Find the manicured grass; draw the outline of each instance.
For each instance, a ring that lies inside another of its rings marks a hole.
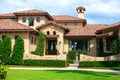
[[[7,74],[7,76],[6,80],[114,80],[112,79],[118,80],[120,77],[120,75],[106,73],[92,72],[82,71],[78,71],[66,70],[68,71],[64,70],[56,70],[52,71],[38,70],[9,70]]]

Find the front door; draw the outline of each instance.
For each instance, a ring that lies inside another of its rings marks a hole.
[[[48,40],[48,55],[57,55],[57,40]]]

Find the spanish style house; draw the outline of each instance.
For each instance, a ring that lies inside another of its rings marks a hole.
[[[24,44],[25,48],[24,57],[25,59],[30,58],[31,52],[31,51],[35,51],[37,42],[38,40],[38,35],[39,31],[42,31],[44,33],[46,40],[45,48],[43,57],[50,56],[55,56],[57,59],[58,56],[65,57],[62,55],[66,55],[63,53],[68,53],[68,51],[73,50],[86,50],[88,51],[90,56],[97,56],[98,52],[98,39],[101,38],[103,39],[103,44],[104,42],[103,48],[104,46],[104,52],[106,52],[106,53],[111,51],[111,37],[115,35],[118,35],[120,40],[120,22],[113,24],[110,25],[106,24],[87,24],[87,20],[85,19],[84,14],[86,9],[85,8],[80,6],[76,10],[78,14],[78,17],[75,17],[67,15],[51,15],[47,12],[39,10],[34,9],[30,10],[16,12],[3,14],[0,14],[0,39],[2,40],[5,36],[9,36],[11,38],[12,42],[12,47],[13,47],[15,40],[18,37],[16,36],[21,36],[24,40]],[[34,58],[34,55],[32,55],[32,58]]]

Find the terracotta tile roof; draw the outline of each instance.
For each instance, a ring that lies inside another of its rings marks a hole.
[[[110,25],[109,24],[107,28],[102,28],[104,29],[97,30],[97,33],[102,32],[100,31],[107,30],[120,28],[120,22],[118,22],[116,23]]]
[[[34,9],[30,9],[32,10],[27,10],[15,12],[13,13],[18,14],[34,14],[37,13],[35,14],[47,13],[47,12],[40,10]]]
[[[95,31],[96,33],[96,29],[97,30],[108,27],[106,24],[89,24],[85,25],[85,26],[81,28],[80,26],[73,26],[67,28],[69,28],[69,32],[64,36],[96,36]]]
[[[13,18],[17,16],[13,13],[7,13],[5,14],[0,14],[0,18]]]
[[[44,11],[35,9],[31,9],[31,10],[20,11],[11,13],[4,14],[0,14],[0,18],[12,18],[17,16],[18,15],[22,15],[29,16],[33,15],[33,16],[37,15],[44,16],[48,17],[48,19],[53,20],[52,16],[49,15],[49,13]]]
[[[33,29],[27,26],[21,24],[17,22],[13,21],[9,19],[0,19],[0,31],[33,31]]]
[[[71,16],[65,15],[52,15],[52,16],[56,22],[86,22],[86,19],[79,18]]]
[[[62,26],[64,25],[62,25],[52,21],[50,21],[45,24],[43,24],[37,27],[36,29],[39,29],[48,25],[53,25],[61,28],[65,30],[68,30],[68,28]]]

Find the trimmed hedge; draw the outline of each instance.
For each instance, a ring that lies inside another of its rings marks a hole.
[[[24,48],[24,42],[23,38],[19,36],[18,38],[17,36],[17,40],[16,38],[15,43],[12,56],[11,60],[12,64],[16,64],[15,65],[19,64],[23,64],[23,60]]]
[[[50,67],[66,67],[66,61],[62,60],[24,60],[24,61],[23,65],[30,66],[37,66]]]
[[[82,61],[79,63],[79,67],[120,67],[120,61]]]
[[[10,60],[11,60],[10,56],[11,52],[11,46],[12,48],[11,43],[11,38],[10,38],[6,36],[2,41],[2,60],[1,58],[2,63],[6,64],[10,64]]]
[[[37,45],[36,49],[34,53],[38,55],[43,56],[44,54],[45,41],[45,36],[44,35],[40,30],[39,35]]]

